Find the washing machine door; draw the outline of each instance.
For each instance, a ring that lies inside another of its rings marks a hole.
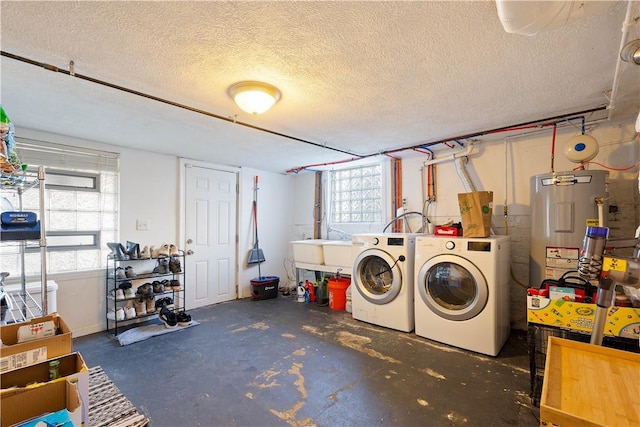
[[[444,254],[434,256],[425,263],[420,270],[417,279],[418,292],[422,300],[434,313],[447,320],[462,321],[471,319],[479,314],[485,308],[489,295],[488,284],[482,272],[471,262],[462,256]]]
[[[395,299],[400,292],[403,283],[401,269],[401,265],[404,261],[395,258],[385,251],[381,249],[366,249],[357,256],[354,262],[352,276],[352,280],[358,293],[369,302],[380,305],[389,303]]]

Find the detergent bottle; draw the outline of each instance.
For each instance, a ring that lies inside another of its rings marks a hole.
[[[304,303],[306,299],[305,296],[306,293],[305,288],[302,283],[301,281],[298,285],[297,290],[297,302],[301,302]]]

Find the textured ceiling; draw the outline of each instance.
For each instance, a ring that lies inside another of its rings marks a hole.
[[[2,105],[17,126],[222,164],[252,167],[279,172],[305,165],[347,159],[358,153],[366,155],[608,105],[607,93],[613,86],[627,2],[600,3],[597,12],[531,37],[505,33],[493,2],[424,1],[388,2],[201,2],[65,1],[34,2],[1,1],[1,51],[67,70],[72,59],[76,73],[226,118],[221,119],[104,86],[3,56],[1,62]],[[229,86],[241,80],[261,80],[279,87],[283,98],[267,113],[254,117],[239,110],[226,93]],[[640,66],[622,62],[619,71],[619,84],[613,120],[636,117],[640,108]],[[629,39],[640,38],[638,20],[630,28]],[[231,119],[274,132],[268,133],[235,123]],[[635,18],[640,15],[640,2],[632,3]]]

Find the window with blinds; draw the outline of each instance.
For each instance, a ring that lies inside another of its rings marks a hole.
[[[74,147],[16,137],[17,154],[23,164],[27,164],[27,170],[33,170],[42,165],[45,169],[45,218],[47,245],[47,262],[49,273],[58,273],[102,268],[109,251],[105,242],[118,241],[118,201],[119,157],[117,153]],[[40,271],[40,256],[37,246],[27,247],[24,256],[24,276],[38,275]],[[19,253],[9,253],[3,248],[3,268],[18,276],[21,262]],[[22,194],[22,210],[39,212],[39,197],[37,191],[27,191]],[[8,201],[15,204],[16,200]]]

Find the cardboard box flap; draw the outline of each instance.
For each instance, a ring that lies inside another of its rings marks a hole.
[[[49,322],[53,322],[56,335],[72,332],[57,313],[53,313],[46,316],[30,319],[26,321],[2,326],[0,329],[0,336],[4,346],[11,346],[19,343],[18,338],[21,327],[23,331],[29,328],[39,328],[39,325]]]
[[[65,380],[52,382],[45,385],[27,390],[20,394],[8,395],[0,395],[0,405],[2,409],[1,427],[8,427],[48,413],[56,412],[62,409],[67,409],[74,424],[80,426],[82,421],[82,404],[79,394],[77,384]]]

